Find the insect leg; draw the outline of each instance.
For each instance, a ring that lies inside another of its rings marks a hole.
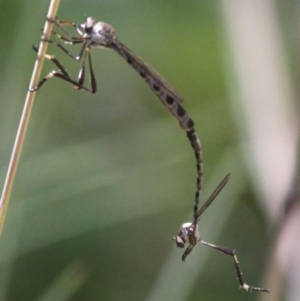
[[[77,89],[82,89],[87,91],[91,93],[95,93],[91,90],[87,88],[82,85],[84,83],[81,83],[72,79],[66,70],[58,60],[52,55],[47,54],[46,53],[45,58],[51,61],[58,67],[59,71],[55,70],[52,71],[42,78],[36,87],[28,90],[31,92],[37,91],[46,81],[54,77],[56,77],[66,81],[70,83]],[[38,49],[37,45],[34,45],[33,48],[37,53]]]
[[[240,267],[240,264],[236,255],[236,254],[235,250],[232,250],[226,247],[218,246],[205,242],[201,240],[201,243],[215,249],[224,253],[225,254],[233,257],[237,275],[240,286],[242,288],[249,292],[256,291],[270,292],[270,290],[268,289],[256,287],[251,286],[245,283],[245,282],[242,275],[243,275]]]

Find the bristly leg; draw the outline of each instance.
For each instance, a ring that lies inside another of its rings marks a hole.
[[[89,48],[84,51],[80,50],[84,55],[82,66],[79,72],[78,79],[77,81],[72,79],[66,70],[58,60],[52,55],[46,54],[45,57],[48,60],[52,61],[58,68],[58,70],[53,70],[41,79],[38,84],[35,88],[28,90],[31,92],[37,91],[45,82],[54,77],[59,78],[73,85],[74,88],[78,90],[82,89],[93,94],[96,93],[97,89],[95,77],[92,66],[91,61],[91,54]],[[85,68],[85,62],[88,55],[89,70],[90,70],[91,89],[84,86]],[[66,49],[64,52],[68,53],[71,58],[76,59],[75,57],[70,54]],[[37,45],[34,45],[33,48],[37,53],[38,50]],[[54,43],[51,41],[47,40],[47,42]],[[63,45],[59,48],[63,49]]]
[[[206,242],[202,240],[201,239],[201,243],[205,245],[215,249],[224,253],[225,254],[230,256],[233,257],[237,275],[240,286],[240,288],[242,288],[249,292],[256,291],[260,291],[269,293],[270,291],[269,289],[256,287],[246,284],[244,280],[242,274],[243,276],[240,266],[240,264],[236,255],[236,251],[228,248],[227,247],[217,246]]]

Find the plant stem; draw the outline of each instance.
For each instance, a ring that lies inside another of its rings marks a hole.
[[[2,193],[0,203],[0,234],[1,234],[3,227],[7,209],[9,202],[12,189],[14,182],[16,172],[24,141],[25,136],[29,121],[32,109],[35,96],[35,92],[28,92],[26,98],[17,133],[8,169]],[[33,71],[29,87],[30,88],[36,87],[38,82],[47,48],[48,43],[41,41],[37,57]],[[60,0],[51,0],[47,16],[49,18],[54,19],[60,3]],[[43,37],[49,40],[53,24],[47,21],[46,21],[43,32]]]

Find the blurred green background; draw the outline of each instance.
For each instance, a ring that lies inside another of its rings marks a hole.
[[[71,85],[57,79],[47,82],[37,94],[0,243],[0,300],[207,300],[257,300],[260,296],[239,290],[232,259],[199,244],[183,264],[181,260],[182,250],[176,248],[172,240],[182,223],[191,220],[196,178],[195,158],[185,134],[140,77],[114,51],[97,49],[91,53],[99,91],[94,95],[73,89]],[[240,147],[240,139],[228,100],[228,85],[224,70],[228,63],[228,42],[223,29],[224,23],[219,1],[170,1],[164,0],[148,1],[134,0],[86,1],[63,0],[57,13],[59,18],[80,23],[88,16],[111,24],[116,30],[119,39],[160,73],[185,99],[184,106],[194,120],[203,147],[204,173],[203,198],[207,197],[223,177],[230,171],[233,178],[201,220],[200,229],[203,240],[236,249],[247,284],[263,286],[270,245],[269,225],[262,207],[254,195],[243,160]],[[0,5],[1,62],[0,85],[1,100],[0,111],[0,177],[3,184],[36,55],[31,46],[39,41],[50,1],[1,0]],[[55,54],[75,79],[81,66],[50,45],[47,52]],[[54,68],[50,62],[45,62],[42,76]],[[72,53],[78,53],[80,48],[73,46]],[[286,8],[282,5],[282,12],[286,14]]]

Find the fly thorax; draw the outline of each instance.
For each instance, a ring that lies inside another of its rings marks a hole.
[[[97,22],[93,27],[93,29],[89,36],[93,46],[95,47],[108,46],[114,38],[115,30],[112,26],[106,23],[102,22]]]
[[[180,228],[177,237],[174,237],[174,239],[176,242],[177,247],[184,248],[185,243],[188,241],[189,241],[190,229],[192,226],[193,228],[193,224],[189,222],[190,223],[184,223]]]

